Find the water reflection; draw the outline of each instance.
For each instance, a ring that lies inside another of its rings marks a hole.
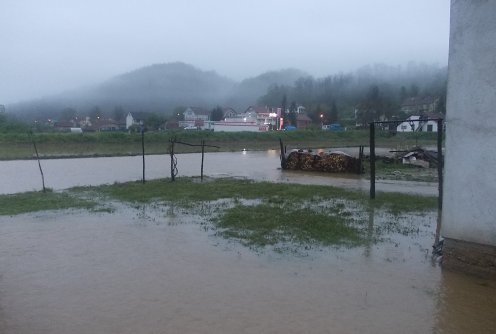
[[[364,255],[365,257],[369,257],[371,254],[371,250],[375,239],[374,226],[375,208],[371,205],[368,210],[368,221],[366,233],[366,242],[365,246]]]
[[[292,333],[312,332],[363,333],[495,333],[495,284],[439,270],[425,253],[432,245],[436,219],[435,213],[411,218],[389,216],[375,210],[369,210],[366,236],[369,241],[364,248],[330,248],[310,250],[307,257],[296,257],[291,254],[268,252],[256,253],[240,245],[217,237],[214,231],[203,228],[201,217],[182,212],[178,207],[117,208],[115,213],[42,213],[12,217],[0,217],[0,330],[1,334],[113,333],[193,333],[204,332],[227,333],[257,332]],[[400,229],[391,231],[382,243],[373,242],[376,229],[386,226],[393,219],[399,220],[404,227],[418,226],[419,232],[404,236]]]
[[[279,151],[275,150],[263,151],[205,153],[204,174],[208,176],[217,177],[227,176],[274,182],[287,182],[307,184],[327,185],[367,191],[369,187],[369,181],[357,175],[335,174],[295,171],[283,171],[280,167]],[[47,187],[57,190],[78,186],[97,185],[138,180],[142,179],[142,161],[140,156],[134,157],[115,157],[42,160],[41,164],[43,168]],[[16,160],[14,161],[0,161],[0,194],[6,194],[41,189],[41,180],[36,160]],[[423,182],[391,181],[383,180],[376,183],[376,191],[391,191],[433,195],[437,195],[437,184]],[[147,180],[170,177],[170,155],[153,155],[146,157],[146,176]],[[201,172],[201,154],[178,154],[177,159],[178,177],[185,176],[199,176]]]

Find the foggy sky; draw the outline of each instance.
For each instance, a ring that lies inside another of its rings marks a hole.
[[[449,14],[449,0],[175,0],[0,0],[0,104],[12,103],[22,99],[34,98],[100,82],[113,76],[151,64],[179,61],[191,64],[203,70],[214,70],[220,74],[237,80],[257,75],[265,71],[291,67],[303,70],[317,77],[335,73],[352,71],[364,65],[378,63],[401,65],[411,61],[446,65],[448,56]]]

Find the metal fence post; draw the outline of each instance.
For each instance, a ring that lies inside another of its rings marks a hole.
[[[371,122],[370,125],[370,199],[375,199],[375,126],[374,122]]]

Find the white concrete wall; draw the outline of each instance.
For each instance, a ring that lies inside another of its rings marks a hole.
[[[496,246],[496,0],[451,0],[451,20],[448,89],[446,129],[447,128],[442,233],[444,237]]]

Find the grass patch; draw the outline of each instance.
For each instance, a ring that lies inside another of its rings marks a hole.
[[[353,130],[338,132],[315,130],[308,129],[288,132],[276,131],[262,133],[244,132],[183,131],[179,130],[156,132],[146,132],[145,137],[145,149],[148,154],[163,154],[168,152],[169,138],[176,138],[181,141],[198,145],[204,139],[208,144],[220,146],[220,149],[210,149],[206,151],[238,151],[242,149],[256,150],[279,149],[279,137],[288,147],[311,148],[320,148],[363,145],[368,145],[369,139],[368,130]],[[141,135],[137,133],[115,132],[104,132],[75,134],[67,133],[49,132],[47,133],[34,133],[33,137],[37,144],[40,156],[45,158],[54,157],[99,156],[120,156],[141,154]],[[33,149],[30,137],[27,133],[0,133],[0,160],[32,158],[33,154]],[[395,147],[399,145],[435,145],[436,141],[435,134],[427,133],[417,134],[413,136],[407,133],[385,137],[379,132],[376,139],[376,144],[380,146]],[[200,152],[202,148],[179,145],[175,148],[176,153]]]
[[[98,206],[94,199],[98,198],[99,202],[113,199],[130,203],[132,207],[150,206],[159,208],[164,206],[184,208],[188,212],[207,219],[201,223],[206,223],[210,220],[221,236],[238,240],[243,244],[252,247],[296,245],[319,245],[323,246],[338,245],[357,246],[371,241],[363,236],[367,233],[368,212],[375,209],[396,215],[431,211],[437,207],[437,198],[393,193],[378,193],[375,200],[371,201],[366,193],[325,186],[261,182],[239,179],[226,178],[216,179],[207,178],[203,183],[197,178],[177,178],[174,183],[167,179],[149,181],[144,184],[140,182],[131,182],[93,187],[77,187],[65,192],[31,192],[13,195],[0,195],[0,215],[8,215],[45,210],[56,210],[72,208],[82,208],[112,213],[113,209]],[[396,231],[401,228],[400,219],[393,218],[385,225],[377,231]],[[413,226],[406,233],[419,227]]]
[[[249,180],[228,178],[208,179],[204,182],[199,182],[198,178],[177,178],[175,182],[170,182],[170,179],[165,179],[149,181],[144,184],[140,182],[132,182],[101,186],[97,187],[79,188],[79,191],[93,190],[122,201],[141,203],[148,203],[154,201],[167,201],[186,206],[194,206],[197,201],[212,201],[225,198],[262,199],[272,204],[287,205],[294,205],[311,200],[327,201],[341,199],[355,201],[365,206],[369,205],[368,194],[361,192],[327,186],[261,182],[257,182]],[[384,209],[394,213],[432,210],[436,208],[438,198],[431,196],[422,196],[393,193],[378,193],[375,200],[369,202],[376,208]]]
[[[375,200],[370,200],[370,204],[377,208],[385,210],[394,214],[398,214],[412,212],[423,212],[433,210],[437,208],[437,197],[431,196],[425,196],[396,193],[386,193],[382,192],[377,194]]]
[[[95,202],[77,197],[72,196],[67,193],[62,193],[49,191],[45,193],[41,192],[28,192],[17,194],[0,196],[0,215],[14,215],[24,213],[51,210],[57,210],[73,208],[90,209],[94,208],[97,204]]]
[[[264,199],[273,203],[300,202],[306,199],[320,198],[324,199],[339,198],[354,200],[361,200],[366,199],[362,193],[337,188],[325,186],[290,184],[281,183],[259,182],[242,179],[222,178],[208,179],[204,182],[199,182],[199,178],[177,178],[175,182],[170,182],[170,179],[153,180],[145,183],[137,182],[131,182],[95,187],[81,188],[80,191],[91,189],[122,201],[141,203],[145,203],[153,201],[169,201],[187,206],[199,201],[211,201],[228,198],[239,199]]]
[[[219,233],[225,237],[238,239],[245,245],[259,247],[284,243],[311,244],[316,243],[324,246],[335,245],[355,245],[361,242],[359,229],[350,226],[344,218],[317,212],[309,209],[290,210],[265,204],[254,206],[248,206],[238,205],[228,210],[218,218],[214,220],[215,225],[221,229]]]

